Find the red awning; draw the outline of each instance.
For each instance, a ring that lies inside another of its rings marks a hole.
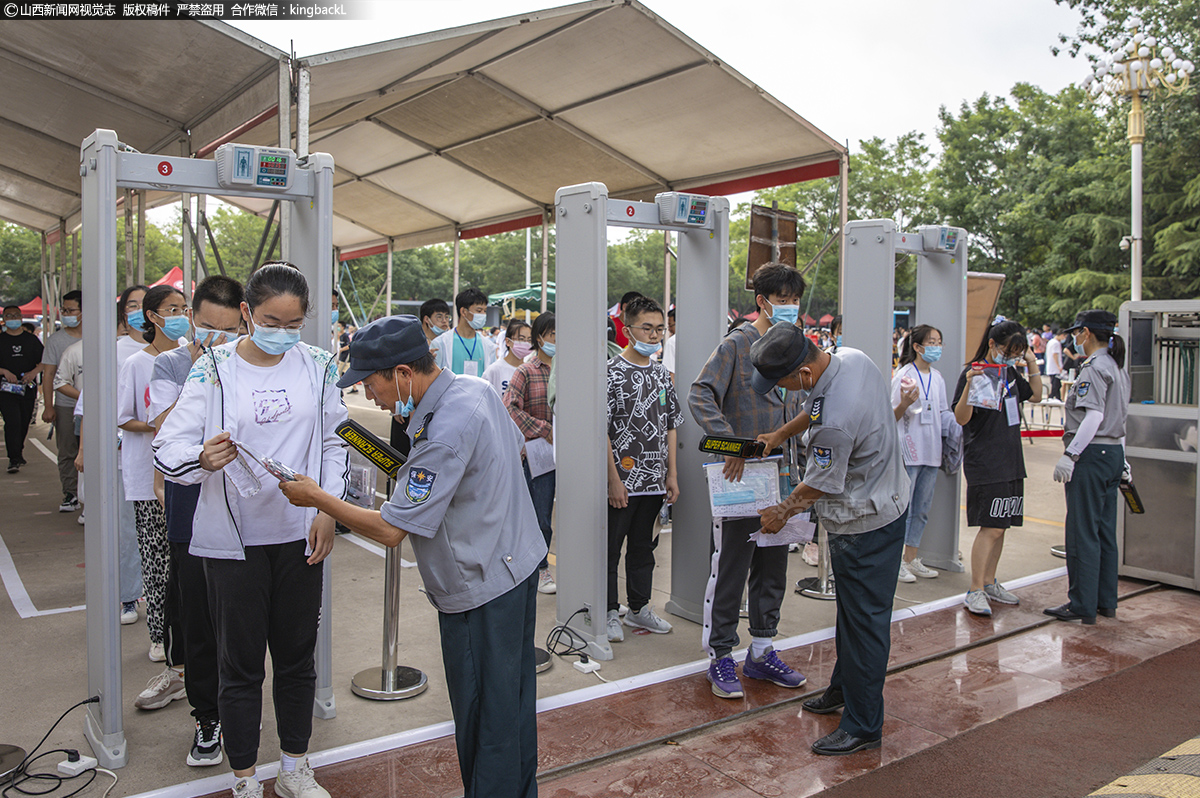
[[[23,317],[33,317],[43,315],[43,306],[41,297],[40,296],[33,299],[24,305],[19,306]]]
[[[183,273],[181,267],[174,267],[159,280],[151,284],[151,287],[162,285],[169,285],[182,292],[183,290]],[[192,289],[195,290],[195,282],[193,279],[192,284]]]

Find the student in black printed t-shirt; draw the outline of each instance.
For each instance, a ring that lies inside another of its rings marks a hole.
[[[973,614],[988,616],[992,614],[990,603],[1019,604],[1018,597],[1003,587],[995,578],[1007,528],[1023,525],[1023,483],[1025,475],[1020,428],[1022,402],[1040,402],[1042,393],[1040,372],[1021,325],[998,317],[987,333],[974,357],[959,377],[953,399],[955,419],[964,429],[964,452],[963,469],[967,485],[967,524],[979,528],[971,553],[971,586],[963,602]],[[970,405],[968,384],[1001,372],[998,409]],[[1027,367],[1028,381],[1015,368],[1023,359]]]
[[[621,551],[624,544],[629,608],[624,624],[661,634],[671,632],[671,624],[656,615],[649,604],[655,563],[653,525],[664,502],[673,503],[679,494],[675,465],[676,429],[685,422],[669,371],[649,358],[660,350],[666,327],[661,306],[653,300],[639,295],[625,305],[625,332],[630,343],[609,361],[607,381],[608,435],[610,454],[608,462],[608,608],[606,624],[608,640],[616,643],[624,639],[619,613],[617,578]]]
[[[7,457],[9,461],[7,473],[16,473],[24,463],[23,448],[37,400],[37,380],[42,370],[41,362],[43,346],[36,336],[23,328],[20,306],[12,305],[3,309],[4,328],[0,335],[0,415],[3,419]]]

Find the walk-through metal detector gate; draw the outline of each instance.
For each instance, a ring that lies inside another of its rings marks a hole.
[[[727,309],[729,202],[724,198],[672,192],[658,195],[656,203],[610,200],[606,186],[595,182],[561,188],[556,192],[557,307],[556,326],[562,356],[557,358],[557,554],[557,617],[564,624],[582,607],[588,610],[571,621],[571,627],[587,641],[587,655],[604,661],[613,657],[606,633],[607,587],[607,445],[606,367],[607,227],[612,226],[662,230],[678,232],[678,258],[676,384],[681,403],[724,332]],[[673,510],[670,613],[700,622],[710,559],[711,518],[699,444],[701,431],[685,409],[686,423],[678,430],[676,455],[681,497]]]
[[[320,152],[299,160],[291,150],[227,144],[214,161],[136,153],[120,143],[114,131],[98,129],[83,142],[81,149],[84,323],[84,390],[88,398],[83,425],[85,471],[88,475],[87,518],[85,533],[88,679],[88,695],[99,696],[99,703],[88,705],[84,731],[102,767],[117,768],[126,765],[128,753],[123,728],[117,512],[116,318],[113,309],[117,291],[116,209],[119,188],[276,199],[292,202],[289,258],[307,278],[315,319],[303,327],[302,340],[312,345],[328,349],[331,324],[332,263],[332,156]],[[320,628],[316,653],[317,689],[313,715],[332,719],[336,713],[332,684],[331,617],[331,562],[325,559]]]
[[[967,302],[967,232],[959,227],[922,226],[914,234],[900,231],[893,220],[866,220],[847,223],[844,235],[844,270],[840,286],[844,344],[865,351],[889,381],[892,373],[892,339],[897,255],[917,255],[916,307],[913,325],[929,324],[942,331],[944,352],[951,354],[934,365],[945,381],[949,401],[963,366],[955,354],[964,351]],[[939,470],[933,502],[919,553],[924,563],[947,571],[964,572],[959,549],[960,481],[958,475],[949,476]]]

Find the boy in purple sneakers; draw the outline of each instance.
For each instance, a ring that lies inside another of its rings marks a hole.
[[[750,648],[743,667],[743,675],[790,688],[802,686],[806,678],[783,663],[772,648],[772,638],[776,635],[782,601],[787,587],[788,546],[758,547],[749,537],[762,526],[759,516],[743,518],[713,518],[714,553],[705,597],[702,642],[710,657],[708,676],[714,694],[727,699],[744,696],[731,650],[739,643],[737,631],[742,593],[749,577],[749,618]],[[751,438],[777,430],[800,413],[800,393],[779,389],[760,395],[750,386],[754,369],[750,354],[751,345],[775,326],[795,326],[805,282],[794,268],[772,264],[755,271],[753,282],[759,319],[734,329],[722,340],[691,387],[688,398],[689,409],[705,434]],[[723,473],[727,481],[740,481],[745,461],[727,456]],[[787,441],[788,453],[785,462],[795,462],[792,452],[798,441]]]

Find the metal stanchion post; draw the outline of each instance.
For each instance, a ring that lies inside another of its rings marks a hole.
[[[1064,543],[1051,546],[1050,550],[1052,555],[1059,558],[1066,559],[1066,547]]]
[[[387,547],[385,557],[382,667],[367,668],[355,675],[352,681],[352,691],[358,696],[373,700],[397,700],[415,697],[427,689],[427,677],[422,671],[398,664],[398,646],[401,568],[399,547]],[[387,492],[390,496],[392,484],[389,479]]]
[[[834,600],[837,596],[830,563],[828,533],[818,519],[817,528],[819,552],[818,559],[818,576],[799,580],[796,585],[796,592],[808,597],[821,600]]]

